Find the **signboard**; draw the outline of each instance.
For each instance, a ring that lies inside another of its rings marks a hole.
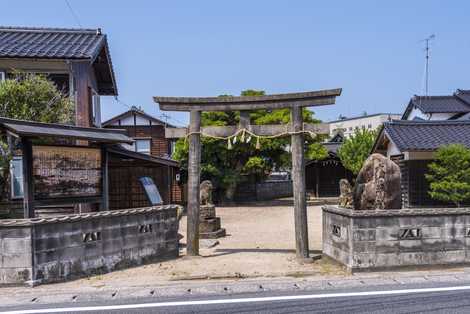
[[[157,205],[162,205],[163,201],[157,187],[156,186],[152,178],[148,177],[140,177],[139,180],[141,183],[144,189],[148,199],[152,206]]]
[[[33,165],[34,199],[45,199],[67,197],[76,197],[101,196],[102,188],[101,150],[97,148],[69,147],[61,146],[33,146]]]

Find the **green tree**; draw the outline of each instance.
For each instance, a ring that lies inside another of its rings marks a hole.
[[[0,116],[3,117],[17,119],[52,123],[56,122],[65,123],[73,122],[74,105],[72,101],[58,90],[55,85],[44,76],[35,74],[29,74],[16,72],[13,79],[8,79],[0,82]],[[5,138],[0,138],[0,192],[1,196],[5,195],[5,188],[9,175],[9,163],[11,158],[10,151],[7,146]]]
[[[338,151],[339,157],[344,167],[349,170],[355,175],[357,175],[361,169],[365,160],[367,159],[370,153],[374,143],[376,136],[377,132],[363,128],[360,128],[355,130],[353,135],[350,137],[345,139]]]
[[[8,79],[0,83],[0,116],[10,118],[52,123],[57,122],[64,123],[68,123],[72,122],[74,107],[73,103],[67,96],[62,94],[51,81],[47,80],[45,76],[33,74],[28,74],[16,73],[15,79]]]
[[[460,144],[452,144],[439,148],[436,153],[434,161],[428,165],[429,171],[426,175],[426,178],[430,184],[430,189],[429,194],[434,199],[453,203],[459,208],[463,202],[470,200],[470,149]]]
[[[325,159],[329,156],[328,151],[325,146],[324,146],[319,142],[315,142],[311,144],[308,147],[306,154],[306,158],[310,159],[311,160],[315,160],[319,161]]]
[[[220,193],[221,198],[232,200],[238,184],[242,181],[250,178],[260,180],[267,176],[273,169],[280,170],[290,168],[290,155],[289,151],[290,141],[289,136],[270,139],[261,139],[257,150],[257,139],[246,134],[243,141],[238,135],[235,145],[232,141],[230,150],[227,141],[204,137],[202,139],[201,168],[201,178],[211,180]],[[273,124],[285,124],[290,122],[290,109],[278,109],[276,110],[255,110],[250,113],[251,123],[256,125]],[[239,112],[231,111],[227,112],[203,112],[201,118],[201,126],[218,126],[237,125],[239,121]],[[181,162],[183,169],[187,169],[188,143],[183,138],[177,142],[173,158]],[[303,116],[305,121],[311,123],[318,122],[311,111],[304,109]],[[241,93],[242,96],[257,96],[264,95],[264,91],[246,90]],[[312,139],[306,135],[307,144],[318,142],[319,138]],[[226,94],[219,97],[226,97]]]

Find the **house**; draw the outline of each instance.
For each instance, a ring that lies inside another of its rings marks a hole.
[[[343,136],[347,138],[354,134],[354,130],[364,128],[370,130],[375,130],[379,127],[385,122],[397,119],[400,119],[401,115],[400,114],[386,113],[378,113],[376,114],[366,115],[349,118],[346,118],[328,122],[330,129],[330,137],[332,138],[339,133]]]
[[[95,126],[100,127],[101,119],[100,96],[116,96],[118,92],[106,35],[102,33],[100,29],[73,29],[49,28],[0,27],[0,80],[11,77],[15,71],[35,73],[40,73],[45,75],[56,84],[59,90],[73,98],[75,103],[76,125],[86,127]]]
[[[113,129],[126,129],[129,137],[133,138],[135,141],[133,145],[126,146],[126,148],[132,151],[144,153],[156,157],[170,157],[173,152],[175,140],[165,138],[165,127],[175,127],[146,113],[142,110],[134,106],[131,109],[108,120],[102,123],[102,127]]]
[[[403,120],[466,120],[470,119],[470,90],[465,90],[457,89],[453,95],[441,96],[415,96],[411,98],[401,118]]]
[[[112,180],[112,184],[117,187],[110,192],[111,196],[116,198],[115,201],[110,201],[110,205],[113,210],[117,206],[127,205],[130,207],[138,207],[145,203],[145,195],[136,193],[136,189],[140,191],[140,186],[137,179],[139,175],[148,175],[152,177],[156,183],[157,187],[170,192],[162,196],[165,203],[181,203],[183,199],[183,190],[179,183],[180,171],[179,164],[170,158],[174,148],[175,140],[165,138],[165,127],[174,127],[156,118],[133,106],[131,109],[108,120],[102,123],[103,127],[109,129],[122,129],[126,130],[128,136],[135,140],[133,144],[122,144],[120,150],[114,149],[112,154],[119,154],[116,158],[112,160],[110,174]],[[132,178],[133,186],[129,190],[129,186],[123,183],[122,178]],[[118,159],[122,161],[119,164]]]
[[[431,199],[428,193],[429,189],[429,185],[425,177],[425,175],[428,170],[428,165],[433,159],[434,152],[440,147],[448,144],[457,143],[470,147],[470,121],[466,120],[422,121],[424,120],[412,121],[402,120],[384,123],[384,127],[379,134],[373,147],[372,153],[380,153],[388,157],[398,163],[401,169],[402,201],[403,208],[414,207],[447,206],[451,205]]]

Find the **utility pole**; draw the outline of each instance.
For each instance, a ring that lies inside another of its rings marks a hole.
[[[429,46],[429,42],[435,38],[435,36],[436,35],[432,34],[424,40],[426,44],[425,51],[426,51],[426,55],[425,74],[425,96],[428,96],[429,88],[429,50],[430,50]]]

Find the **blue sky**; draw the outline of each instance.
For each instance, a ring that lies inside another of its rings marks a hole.
[[[261,89],[269,93],[280,93],[342,87],[344,92],[333,106],[315,108],[316,116],[326,121],[334,119],[340,114],[352,116],[367,112],[401,112],[411,95],[423,93],[424,52],[422,39],[433,33],[437,36],[431,46],[430,94],[449,94],[457,88],[470,88],[470,35],[470,1],[246,1],[242,0],[232,1],[113,1],[69,0],[82,26],[88,28],[101,27],[108,36],[121,101],[130,105],[136,105],[157,116],[161,114],[151,96],[215,96],[221,94],[238,94],[245,89]],[[78,23],[63,0],[26,1],[22,0],[1,0],[0,23],[7,26],[78,27]],[[104,97],[103,118],[106,119],[128,109],[110,97]],[[176,121],[187,122],[186,113],[169,113]]]

